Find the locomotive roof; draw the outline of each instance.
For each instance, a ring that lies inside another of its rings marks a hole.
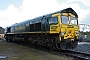
[[[63,10],[61,10],[61,14],[62,13],[66,12],[74,14],[77,18],[78,16],[78,14],[71,8],[67,8]]]
[[[18,24],[32,20],[42,19],[43,17],[47,17],[48,18],[52,16],[52,14],[61,13],[71,13],[75,15],[77,18],[78,16],[78,14],[71,8],[67,8],[53,13],[52,13],[41,16],[37,17],[36,18],[27,20],[13,25],[12,26],[18,25]]]
[[[45,15],[46,16],[58,13],[70,13],[74,14],[77,18],[78,16],[78,14],[71,8],[67,8],[62,10],[49,14]]]
[[[71,8],[67,8],[53,13],[52,13],[41,16],[40,16],[29,20],[33,20],[42,19],[43,17],[47,17],[48,18],[52,16],[52,14],[61,13],[71,13],[75,15],[77,18],[78,16],[78,14]]]
[[[31,20],[42,19],[43,17],[47,17],[47,18],[52,16],[52,14],[61,13],[71,13],[75,15],[77,18],[78,16],[78,14],[71,8],[67,8],[53,13],[48,14],[38,17],[37,17],[33,19],[29,19]]]

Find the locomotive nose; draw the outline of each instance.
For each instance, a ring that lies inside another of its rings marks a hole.
[[[64,36],[64,39],[69,39],[74,40],[75,33],[74,30],[75,32],[74,28],[68,28],[70,29],[66,29],[66,32]]]

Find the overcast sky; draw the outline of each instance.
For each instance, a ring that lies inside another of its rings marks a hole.
[[[30,19],[34,18],[35,17],[42,16],[42,15],[58,11],[69,7],[73,8],[78,14],[79,16],[79,23],[82,24],[80,23],[85,24],[90,24],[90,0],[0,0],[0,26],[6,28],[4,27],[9,26],[15,23],[16,23]]]

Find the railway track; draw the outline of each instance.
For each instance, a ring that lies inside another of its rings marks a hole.
[[[90,54],[85,53],[83,52],[77,51],[65,50],[61,51],[55,50],[49,50],[49,49],[42,46],[43,47],[37,47],[39,46],[32,44],[34,45],[30,44],[32,45],[28,44],[30,45],[23,43],[25,44],[21,43],[21,45],[28,46],[29,47],[33,47],[33,48],[41,50],[46,51],[52,54],[59,55],[60,56],[61,55],[65,55],[69,57],[73,57],[74,59],[75,60],[90,60]]]
[[[52,54],[55,54],[55,55],[66,55],[66,56],[73,57],[75,60],[90,60],[90,54],[88,54],[84,52],[80,52],[80,51],[63,50],[63,51],[58,51],[58,50],[48,50],[48,49],[46,49],[45,47],[44,48],[40,48],[42,51],[44,49],[50,53],[51,52]],[[52,52],[53,52],[53,53]]]
[[[72,51],[66,50],[61,52],[65,55],[67,55],[74,58],[76,60],[76,59],[79,60],[90,60],[90,54],[85,53],[77,51]]]

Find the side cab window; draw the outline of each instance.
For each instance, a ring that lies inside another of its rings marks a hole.
[[[53,24],[57,24],[58,22],[58,17],[53,17],[49,19],[49,23],[50,25]]]

